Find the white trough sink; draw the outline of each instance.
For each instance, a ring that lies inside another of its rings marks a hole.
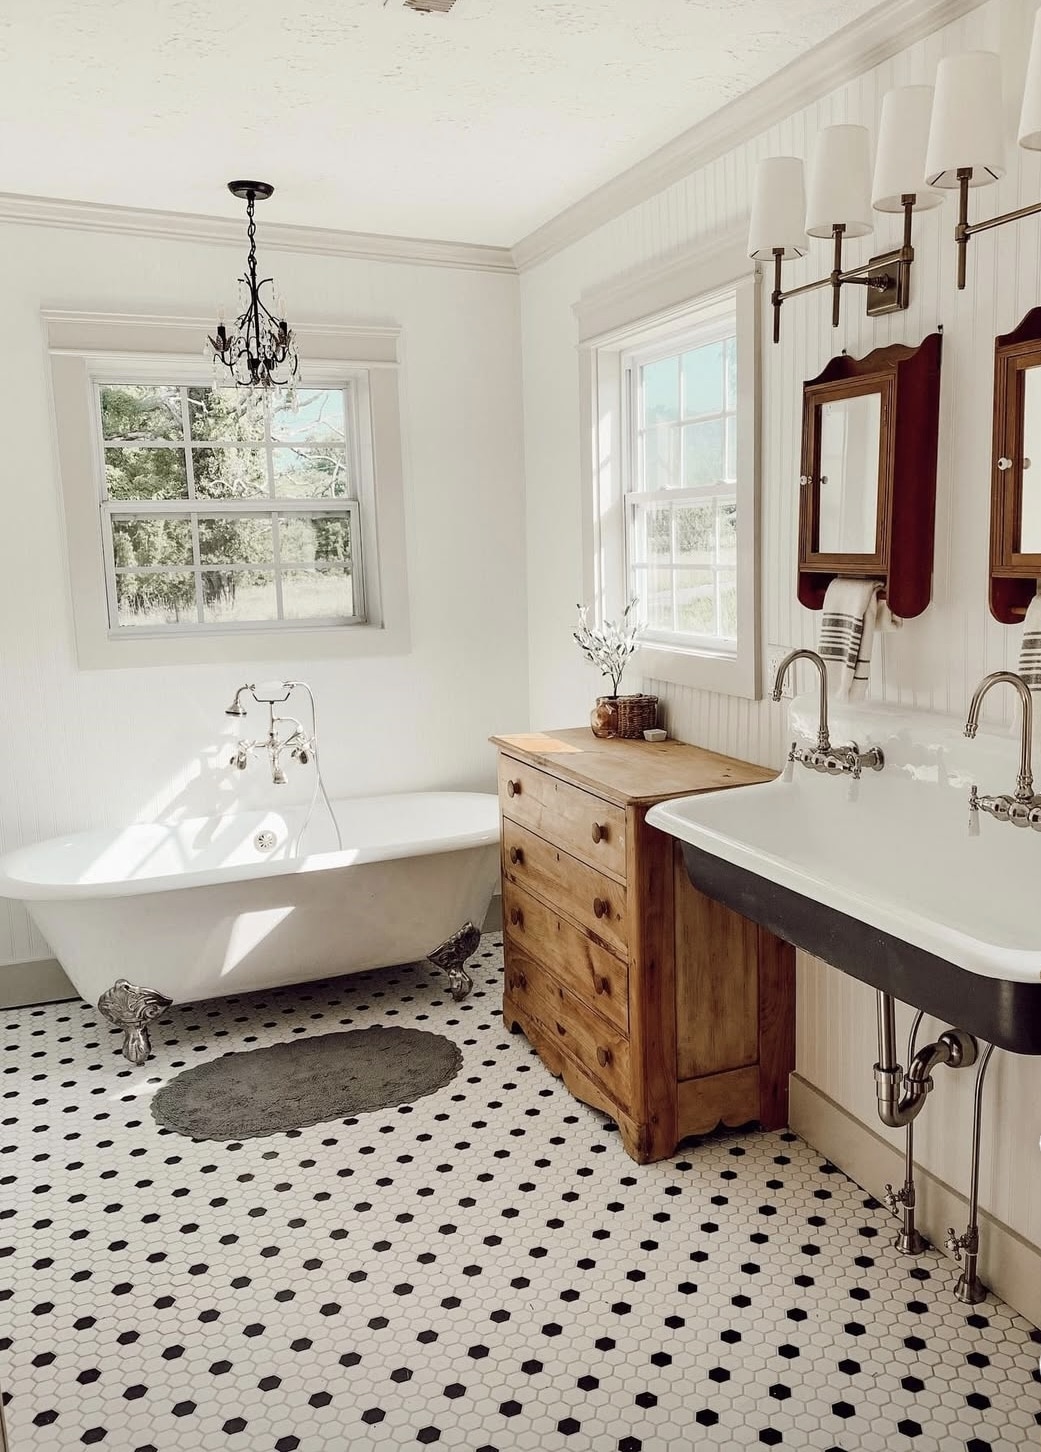
[[[825,777],[796,764],[792,780],[673,800],[653,808],[647,820],[682,841],[692,882],[789,940],[901,999],[1019,1052],[1041,1053],[1041,834],[980,815],[980,835],[969,834],[968,792],[974,782],[985,792],[1011,791],[1015,784],[1019,742],[1009,734],[983,730],[974,742],[964,739],[961,719],[866,706],[832,709],[831,742],[882,747],[887,757],[883,772],[866,772],[853,791],[847,778]],[[816,739],[817,696],[792,703],[793,737]]]

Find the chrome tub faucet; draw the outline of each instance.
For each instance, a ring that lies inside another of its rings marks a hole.
[[[253,740],[239,739],[229,764],[244,771],[253,751],[267,751],[273,784],[285,784],[287,780],[282,761],[285,752],[294,760],[305,766],[315,754],[315,743],[313,734],[309,736],[296,718],[275,715],[274,704],[286,701],[298,682],[274,682],[261,685],[247,684],[238,688],[231,704],[224,714],[235,717],[245,717],[246,711],[242,704],[242,695],[248,691],[258,703],[267,704],[269,711],[269,729],[266,737]]]
[[[880,772],[885,765],[884,752],[875,746],[862,753],[855,742],[835,747],[830,740],[828,713],[827,669],[824,660],[817,652],[807,649],[797,649],[789,653],[778,666],[772,693],[773,702],[780,702],[785,678],[791,665],[799,659],[805,659],[813,663],[819,674],[819,717],[816,747],[801,747],[792,742],[787,761],[789,774],[792,766],[797,763],[821,773],[848,776],[858,782],[864,768]]]
[[[1041,831],[1041,797],[1035,795],[1032,767],[1033,701],[1030,689],[1020,675],[1009,671],[996,671],[985,676],[976,689],[971,700],[964,730],[966,738],[974,739],[977,734],[982,703],[988,692],[996,685],[1008,684],[1017,691],[1022,705],[1021,720],[1020,760],[1015,792],[1011,794],[980,795],[975,784],[970,788],[970,831],[975,835],[979,829],[979,813],[984,812],[1002,821],[1007,821],[1018,827]]]

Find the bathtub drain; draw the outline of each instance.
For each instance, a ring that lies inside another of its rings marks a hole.
[[[255,835],[253,841],[255,848],[259,851],[269,851],[275,847],[277,843],[277,838],[275,832],[268,830],[262,830]]]

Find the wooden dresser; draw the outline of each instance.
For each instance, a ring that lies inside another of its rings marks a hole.
[[[668,798],[768,781],[775,773],[686,744],[596,739],[586,727],[545,734],[495,737],[502,822],[502,876],[505,959],[504,1018],[508,1027],[522,1029],[552,1073],[561,1076],[574,1096],[607,1112],[617,1121],[627,1153],[641,1163],[668,1157],[685,1136],[756,1120],[770,1129],[787,1123],[788,1077],[794,1065],[794,950],[773,935],[696,891],[688,881],[678,843],[645,823],[648,807]]]

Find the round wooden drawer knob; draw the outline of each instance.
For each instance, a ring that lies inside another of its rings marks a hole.
[[[508,780],[507,785],[507,794],[511,799],[521,793],[521,781]]]
[[[511,864],[516,865],[523,862],[523,852],[521,848],[515,846],[510,848],[509,857]]]
[[[593,911],[596,918],[601,919],[608,915],[610,909],[610,905],[607,900],[599,898],[595,898],[593,902]]]
[[[612,1055],[610,1050],[602,1046],[598,1046],[596,1052],[597,1062],[602,1067],[606,1067],[611,1061]]]
[[[511,982],[511,987],[515,989],[519,988],[523,990],[527,988],[527,981],[524,973],[517,973],[513,975]]]
[[[610,985],[609,981],[605,976],[599,975],[594,975],[594,987],[597,995],[609,995],[610,991]]]
[[[607,826],[596,822],[592,824],[592,839],[595,845],[607,840],[608,832]]]
[[[515,907],[510,910],[510,921],[513,926],[521,926],[523,922],[523,914],[520,908]]]

